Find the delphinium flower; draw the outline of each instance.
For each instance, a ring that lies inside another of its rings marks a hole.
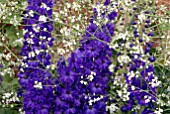
[[[100,23],[100,26],[96,26],[98,25],[94,23],[97,17],[93,17],[93,20],[87,28],[84,35],[83,34],[83,39],[80,41],[81,45],[77,50],[70,55],[72,56],[68,58],[68,61],[61,59],[58,63],[58,69],[59,77],[57,81],[56,82],[56,104],[55,113],[62,113],[69,114],[73,113],[88,114],[105,114],[106,112],[106,102],[108,98],[107,95],[107,90],[108,86],[107,86],[109,79],[109,75],[111,75],[111,73],[108,68],[111,63],[110,59],[112,55],[112,51],[107,44],[111,41],[111,38],[114,34],[114,23],[113,23],[108,19],[108,23]],[[115,15],[113,15],[111,20],[115,18],[117,16],[115,12]],[[106,18],[109,18],[107,13],[105,14]],[[100,13],[102,12],[97,12]]]
[[[43,0],[39,1],[35,0],[28,0],[28,6],[25,11],[24,24],[25,24],[24,33],[24,40],[22,49],[20,54],[23,58],[22,62],[23,62],[20,68],[20,73],[18,74],[20,86],[23,93],[21,94],[23,98],[23,110],[24,110],[26,114],[30,114],[34,113],[39,114],[47,114],[51,112],[53,107],[52,108],[54,97],[51,77],[52,75],[49,70],[50,68],[51,60],[50,62],[51,57],[48,48],[50,48],[53,44],[53,40],[51,33],[53,29],[52,16],[52,8],[54,4],[55,3],[51,0]]]
[[[55,105],[55,109],[54,113],[58,114],[62,113],[69,114],[76,113],[80,113],[80,107],[81,103],[79,97],[80,99],[81,95],[79,92],[77,87],[75,86],[77,82],[78,74],[75,73],[71,67],[67,67],[65,61],[61,60],[58,63],[58,71],[59,77],[57,81],[56,82],[56,94]]]
[[[129,111],[132,109],[133,105],[136,105],[134,101],[134,99],[137,100],[137,103],[142,106],[146,106],[145,108],[149,107],[150,109],[154,108],[153,106],[153,102],[157,101],[156,100],[156,81],[154,78],[154,68],[152,64],[148,66],[147,64],[145,67],[145,61],[139,59],[143,59],[140,57],[134,58],[135,57],[134,55],[131,63],[129,66],[130,68],[127,74],[125,74],[126,81],[129,86],[128,87],[128,91],[130,92],[128,104],[122,107],[123,112],[124,111]]]
[[[122,112],[134,112],[138,113],[140,110],[143,114],[148,113],[153,113],[154,108],[154,104],[156,101],[156,88],[159,84],[157,79],[154,74],[154,63],[156,59],[152,54],[151,49],[153,45],[151,41],[152,37],[156,35],[152,31],[154,30],[149,28],[151,26],[150,21],[151,18],[147,15],[151,13],[152,15],[152,10],[145,10],[144,7],[146,5],[151,6],[153,2],[141,1],[128,1],[112,2],[117,4],[119,12],[118,16],[120,16],[119,20],[114,20],[117,21],[115,35],[111,42],[110,46],[115,50],[114,61],[110,67],[113,74],[113,82],[110,86],[112,93],[116,93],[115,95],[111,94],[115,98],[112,98],[117,100],[112,103],[117,107],[120,107]],[[122,105],[118,102],[123,102],[124,105]]]

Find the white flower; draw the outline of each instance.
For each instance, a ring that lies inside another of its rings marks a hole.
[[[144,14],[140,14],[139,16],[138,14],[138,19],[141,21],[146,20],[146,16]]]
[[[34,88],[40,89],[44,88],[42,86],[42,82],[35,81],[34,84],[35,82]]]
[[[111,114],[115,112],[113,111],[115,111],[119,108],[114,105],[116,104],[111,104],[110,106],[106,106],[106,111],[110,111]]]
[[[29,58],[34,57],[35,57],[35,53],[34,52],[30,52],[28,55]]]
[[[133,90],[135,90],[135,86],[132,85],[131,88]]]
[[[40,50],[37,50],[36,48],[35,53],[38,55],[40,52]]]
[[[90,81],[92,81],[94,78],[94,76],[92,75],[90,75],[86,78]]]
[[[158,110],[158,107],[156,111],[154,111],[154,113],[159,114],[163,114],[163,111],[160,107]]]
[[[47,17],[44,15],[42,15],[39,17],[39,21],[46,22],[47,21]]]
[[[128,63],[132,60],[128,57],[130,56],[124,55],[122,55],[118,57],[118,62],[121,63]]]
[[[47,5],[43,3],[42,3],[40,7],[41,8],[47,8]]]
[[[32,17],[34,16],[34,12],[35,11],[31,10],[27,13]]]
[[[114,66],[116,66],[112,63],[109,67],[109,71],[112,72],[114,72]]]

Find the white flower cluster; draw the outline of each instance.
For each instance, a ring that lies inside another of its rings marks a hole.
[[[69,36],[71,33],[71,29],[66,27],[62,27],[64,28],[61,28],[60,33],[66,36]],[[78,29],[79,29],[79,28],[78,27]]]
[[[82,80],[79,82],[82,84],[87,85],[89,81],[90,83],[94,78],[95,75],[96,77],[96,73],[92,71],[90,75],[86,75],[86,77],[87,81],[84,80],[82,75],[81,78]]]
[[[109,71],[111,72],[115,72],[114,71],[115,64],[112,63],[109,67]]]
[[[152,97],[150,96],[145,95],[144,97],[145,103],[149,103],[151,101]],[[153,101],[154,101],[154,100],[153,99]]]
[[[17,93],[13,92],[8,92],[10,93],[4,93],[2,96],[2,100],[0,102],[0,106],[5,107],[3,108],[8,107],[14,108],[12,107],[14,107],[13,103],[18,102],[19,102],[19,98],[17,97]]]
[[[121,82],[122,78],[123,75],[118,76],[120,75],[116,75],[114,79],[114,80],[113,84],[116,86],[123,87],[123,83],[118,83]],[[113,86],[113,87],[114,87],[115,86]]]
[[[109,114],[114,114],[116,110],[117,111],[119,108],[115,105],[117,104],[112,103],[110,106],[106,106],[106,111],[109,111],[111,113]]]
[[[89,102],[88,100],[89,105],[93,105],[93,103],[94,103],[101,100],[102,98],[103,100],[103,95],[100,95],[99,97],[91,99],[93,98],[89,97]]]
[[[153,87],[158,87],[161,83],[162,82],[158,80],[158,77],[154,76],[154,80],[153,78],[151,82],[148,83],[152,86],[151,87],[155,88]]]
[[[12,44],[12,45],[16,46],[20,45],[18,46],[22,46],[23,42],[23,38],[19,38],[15,40]]]
[[[26,4],[27,6],[26,2],[27,4],[26,0],[25,2],[22,2],[22,4],[19,4],[19,2],[14,0],[15,1],[1,2],[0,5],[0,17],[2,20],[0,21],[2,21],[15,25],[13,26],[22,25],[20,24],[23,18],[22,17],[18,17],[19,12],[21,14],[22,14],[22,10],[18,8],[19,5],[23,5],[22,6],[25,10]]]
[[[2,69],[2,73],[1,71],[0,74],[1,76],[5,76],[5,75],[9,74],[10,77],[13,77],[14,73],[14,72],[10,67],[8,68],[7,68],[3,70]]]
[[[55,70],[57,66],[55,65],[57,64],[52,63],[54,64],[47,65],[46,68],[48,69]]]
[[[156,114],[163,114],[163,109],[159,108],[156,108],[158,109],[153,112]]]
[[[78,44],[79,43],[75,44],[75,40],[77,43],[81,38],[82,36],[81,32],[85,31],[86,28],[88,24],[88,20],[89,20],[92,13],[91,8],[92,10],[92,6],[90,2],[90,5],[89,2],[85,1],[81,0],[83,1],[66,1],[65,3],[60,1],[57,1],[56,6],[54,6],[55,12],[53,12],[53,18],[55,24],[56,22],[57,26],[60,25],[59,29],[55,31],[57,31],[57,39],[61,39],[61,42],[57,41],[54,45],[56,44],[58,48],[57,51],[59,54],[60,55],[65,55],[63,56],[70,54],[73,50],[73,45],[76,46],[78,46]],[[68,47],[67,45],[68,43]],[[66,5],[63,5],[64,4]]]
[[[124,102],[129,100],[129,98],[130,92],[127,91],[128,85],[127,85],[125,80],[122,78],[124,77],[123,74],[121,75],[117,75],[115,76],[113,84],[112,89],[116,89],[116,93],[120,98],[120,100],[124,101]]]
[[[89,23],[88,24],[91,14],[92,16],[92,4],[87,1],[82,1],[67,1],[63,2],[61,1],[57,1],[56,5],[54,7],[53,17],[54,25],[55,23],[57,27],[58,25],[58,29],[54,30],[57,32],[53,34],[55,38],[56,36],[58,40],[56,41],[54,41],[54,47],[59,47],[54,49],[52,50],[54,50],[55,58],[57,58],[60,56],[64,56],[65,58],[69,58],[68,57],[73,50],[81,44],[78,43],[81,38],[82,38],[82,34],[81,34],[86,28]],[[56,56],[56,52],[58,53]]]
[[[4,64],[14,66],[15,66],[19,65],[13,61],[11,61],[11,54],[12,53],[3,54],[5,53],[0,53],[0,60],[6,59],[3,61],[0,61],[0,65],[1,63],[4,67],[6,65]],[[11,78],[14,74],[14,72],[12,68],[8,67],[7,68],[3,68],[3,70],[1,70],[0,75],[2,76],[6,76],[8,74]],[[11,62],[9,62],[6,64],[4,61],[9,61]]]
[[[160,106],[161,107],[170,107],[170,99],[169,101],[170,97],[170,95],[168,92],[167,94],[163,93],[157,95],[157,100],[156,104]],[[169,92],[170,92],[170,91],[168,91],[169,87],[168,87],[167,91]]]
[[[42,83],[42,82],[35,81],[34,84],[34,88],[41,89],[43,88]]]
[[[163,60],[164,62],[164,64],[165,66],[170,68],[170,33],[169,31],[168,36],[164,37],[166,36],[162,36],[162,44],[161,45],[163,46],[156,49],[161,53],[165,55],[163,56],[162,56],[160,60]],[[169,24],[167,25],[170,25],[170,21]]]
[[[129,99],[130,92],[127,91],[127,84],[125,84],[124,88],[121,90],[117,90],[118,96],[124,101],[128,101]]]
[[[46,22],[47,21],[47,17],[44,15],[40,15],[39,20],[41,22]]]
[[[144,41],[148,42],[151,41],[151,38],[147,35],[143,33],[142,36]]]
[[[143,46],[141,45],[135,45],[137,46],[133,46],[131,49],[133,50],[130,50],[131,55],[133,53],[139,53],[143,54],[144,53]]]
[[[70,41],[64,40],[60,42],[57,42],[57,47],[58,47],[56,51],[57,51],[58,55],[62,56],[63,55],[69,55],[74,49],[74,47],[76,44],[75,40]]]
[[[57,4],[57,12],[55,12],[53,13],[54,17],[54,21],[61,23],[67,24],[71,30],[71,31],[73,30],[72,27],[79,25],[80,25],[85,29],[86,26],[88,22],[87,19],[89,18],[89,14],[91,14],[91,11],[87,9],[92,7],[91,6],[92,5],[85,1],[74,1],[71,3],[72,2],[60,3],[60,1],[58,1]],[[91,7],[86,7],[88,6],[87,5],[90,6]],[[64,4],[66,5],[61,5]],[[79,30],[78,28],[77,30]],[[71,25],[73,26],[70,26]]]
[[[133,72],[135,71],[132,71],[127,73],[128,79],[129,80],[130,80],[134,77],[139,77],[140,76],[140,72],[139,71]]]
[[[92,71],[90,75],[87,76],[87,78],[90,82],[91,81],[95,78],[93,77],[96,76],[96,73]]]
[[[47,11],[51,9],[51,8],[47,6],[47,5],[42,2],[40,8],[48,9],[47,10]]]
[[[167,9],[166,5],[162,5],[164,4],[160,5],[159,9],[160,7],[160,11],[165,12],[167,11]]]
[[[131,62],[131,60],[129,56],[127,55],[121,55],[120,57],[119,55],[117,59],[119,63],[123,65],[125,63],[126,64],[130,62]]]

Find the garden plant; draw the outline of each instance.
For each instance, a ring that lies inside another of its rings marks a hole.
[[[0,0],[0,114],[170,114],[170,0]]]

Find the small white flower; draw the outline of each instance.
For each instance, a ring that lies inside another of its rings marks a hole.
[[[36,48],[35,53],[38,55],[40,52],[40,50],[37,50]]]
[[[114,66],[116,65],[112,64],[109,66],[109,71],[112,72],[114,72]]]
[[[149,103],[150,101],[150,99],[146,99],[145,102],[145,103]]]
[[[34,12],[35,11],[31,10],[27,13],[32,17],[34,16]]]
[[[118,107],[114,104],[109,105],[111,106],[106,106],[106,111],[110,111],[111,114],[113,114],[117,109],[118,111]]]
[[[42,29],[45,31],[47,31],[47,28]]]
[[[39,17],[39,21],[46,22],[47,21],[47,17],[44,15],[42,15]]]
[[[45,8],[46,10],[47,6],[45,3],[42,3],[40,7],[41,8]]]
[[[133,90],[135,90],[135,86],[132,85],[131,88]]]
[[[35,82],[34,88],[40,89],[44,88],[42,86],[42,82],[35,81],[34,84]]]
[[[142,13],[143,14],[138,15],[139,20],[141,21],[146,20],[146,16]]]
[[[154,111],[154,113],[159,114],[163,114],[163,111],[160,107],[158,110],[158,107],[156,111]]]

